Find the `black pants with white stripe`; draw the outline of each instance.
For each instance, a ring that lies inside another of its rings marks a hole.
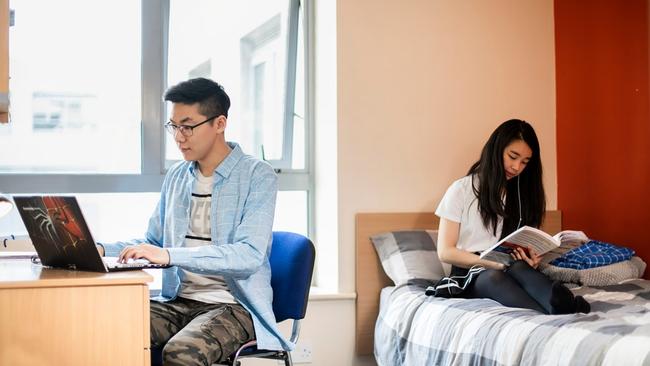
[[[524,261],[520,260],[515,262],[505,270],[496,270],[488,269],[479,273],[460,296],[464,298],[490,298],[506,306],[532,309],[547,314],[565,314],[577,312],[576,302],[572,292],[559,282],[551,280],[546,276],[529,265]],[[452,266],[452,276],[462,276],[467,273],[467,269]]]

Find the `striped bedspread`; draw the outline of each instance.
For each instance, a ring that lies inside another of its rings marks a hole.
[[[633,280],[621,284],[603,287],[583,287],[572,290],[577,294],[583,295],[591,304],[592,310],[591,314],[545,315],[531,310],[505,307],[489,299],[443,299],[423,295],[426,284],[386,288],[382,290],[380,312],[375,329],[375,357],[379,366],[408,365],[592,365],[650,365],[650,280]]]

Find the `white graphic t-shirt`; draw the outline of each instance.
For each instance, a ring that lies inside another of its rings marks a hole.
[[[190,209],[190,219],[188,232],[185,238],[185,247],[194,247],[212,244],[211,239],[211,230],[210,223],[213,182],[213,176],[205,177],[198,171],[198,178],[195,182],[192,191],[192,195]],[[184,269],[180,269],[183,273],[184,277],[179,294],[180,297],[186,298],[207,303],[236,303],[236,302],[222,276],[198,274]]]

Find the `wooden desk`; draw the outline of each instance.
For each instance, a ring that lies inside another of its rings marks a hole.
[[[147,283],[154,279],[144,271],[127,271],[108,274],[50,269],[31,264],[29,260],[0,260],[0,365],[150,365],[149,320],[149,293]]]

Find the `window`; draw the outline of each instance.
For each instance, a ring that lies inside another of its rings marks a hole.
[[[17,15],[15,25],[10,28],[10,85],[12,106],[11,111],[13,123],[0,127],[0,172],[6,173],[140,173],[140,91],[141,9],[139,3],[127,0],[95,3],[81,0],[44,1],[12,0],[11,5]],[[120,18],[120,26],[116,28],[114,19]]]
[[[181,0],[89,2],[82,0],[41,1],[11,0],[11,6],[15,11],[15,25],[10,29],[11,123],[0,127],[0,191],[11,194],[37,193],[69,193],[87,197],[81,203],[84,211],[97,212],[109,201],[146,207],[159,190],[167,167],[179,159],[178,151],[161,126],[169,116],[161,97],[167,87],[192,77],[208,77],[222,83],[233,102],[225,138],[241,143],[244,152],[268,160],[279,173],[280,187],[277,204],[275,229],[310,234],[313,171],[309,165],[309,129],[305,119],[305,82],[303,18],[298,0],[196,1],[189,2]],[[22,232],[11,218],[0,223],[0,234]],[[142,209],[134,219],[146,224],[150,211]],[[125,235],[141,235],[134,227],[124,230]],[[109,230],[105,225],[98,231],[103,238]],[[99,215],[97,221],[111,221],[111,217]],[[111,208],[108,212],[120,216],[117,209]]]
[[[253,0],[233,2],[221,2],[212,0],[192,1],[172,0],[170,4],[167,78],[169,86],[192,77],[207,77],[216,80],[223,85],[231,100],[226,138],[239,143],[245,152],[270,162],[281,176],[277,206],[275,228],[308,234],[310,185],[309,172],[306,166],[306,130],[304,124],[304,52],[302,32],[302,19],[299,15],[296,1]],[[169,166],[181,158],[172,137],[167,135],[165,141],[165,165]]]
[[[206,0],[190,2],[171,1],[170,17],[167,78],[170,86],[193,76],[209,77],[223,84],[232,101],[227,132],[228,138],[240,143],[245,152],[270,161],[277,169],[304,169],[306,136],[302,120],[304,108],[304,80],[302,62],[304,52],[302,38],[289,32],[292,23],[299,23],[298,14],[292,14],[291,1],[250,0],[245,2],[219,2]],[[181,158],[171,137],[166,138],[168,165]],[[296,129],[294,120],[298,115],[300,127]],[[296,73],[296,63],[300,68],[300,73]]]

